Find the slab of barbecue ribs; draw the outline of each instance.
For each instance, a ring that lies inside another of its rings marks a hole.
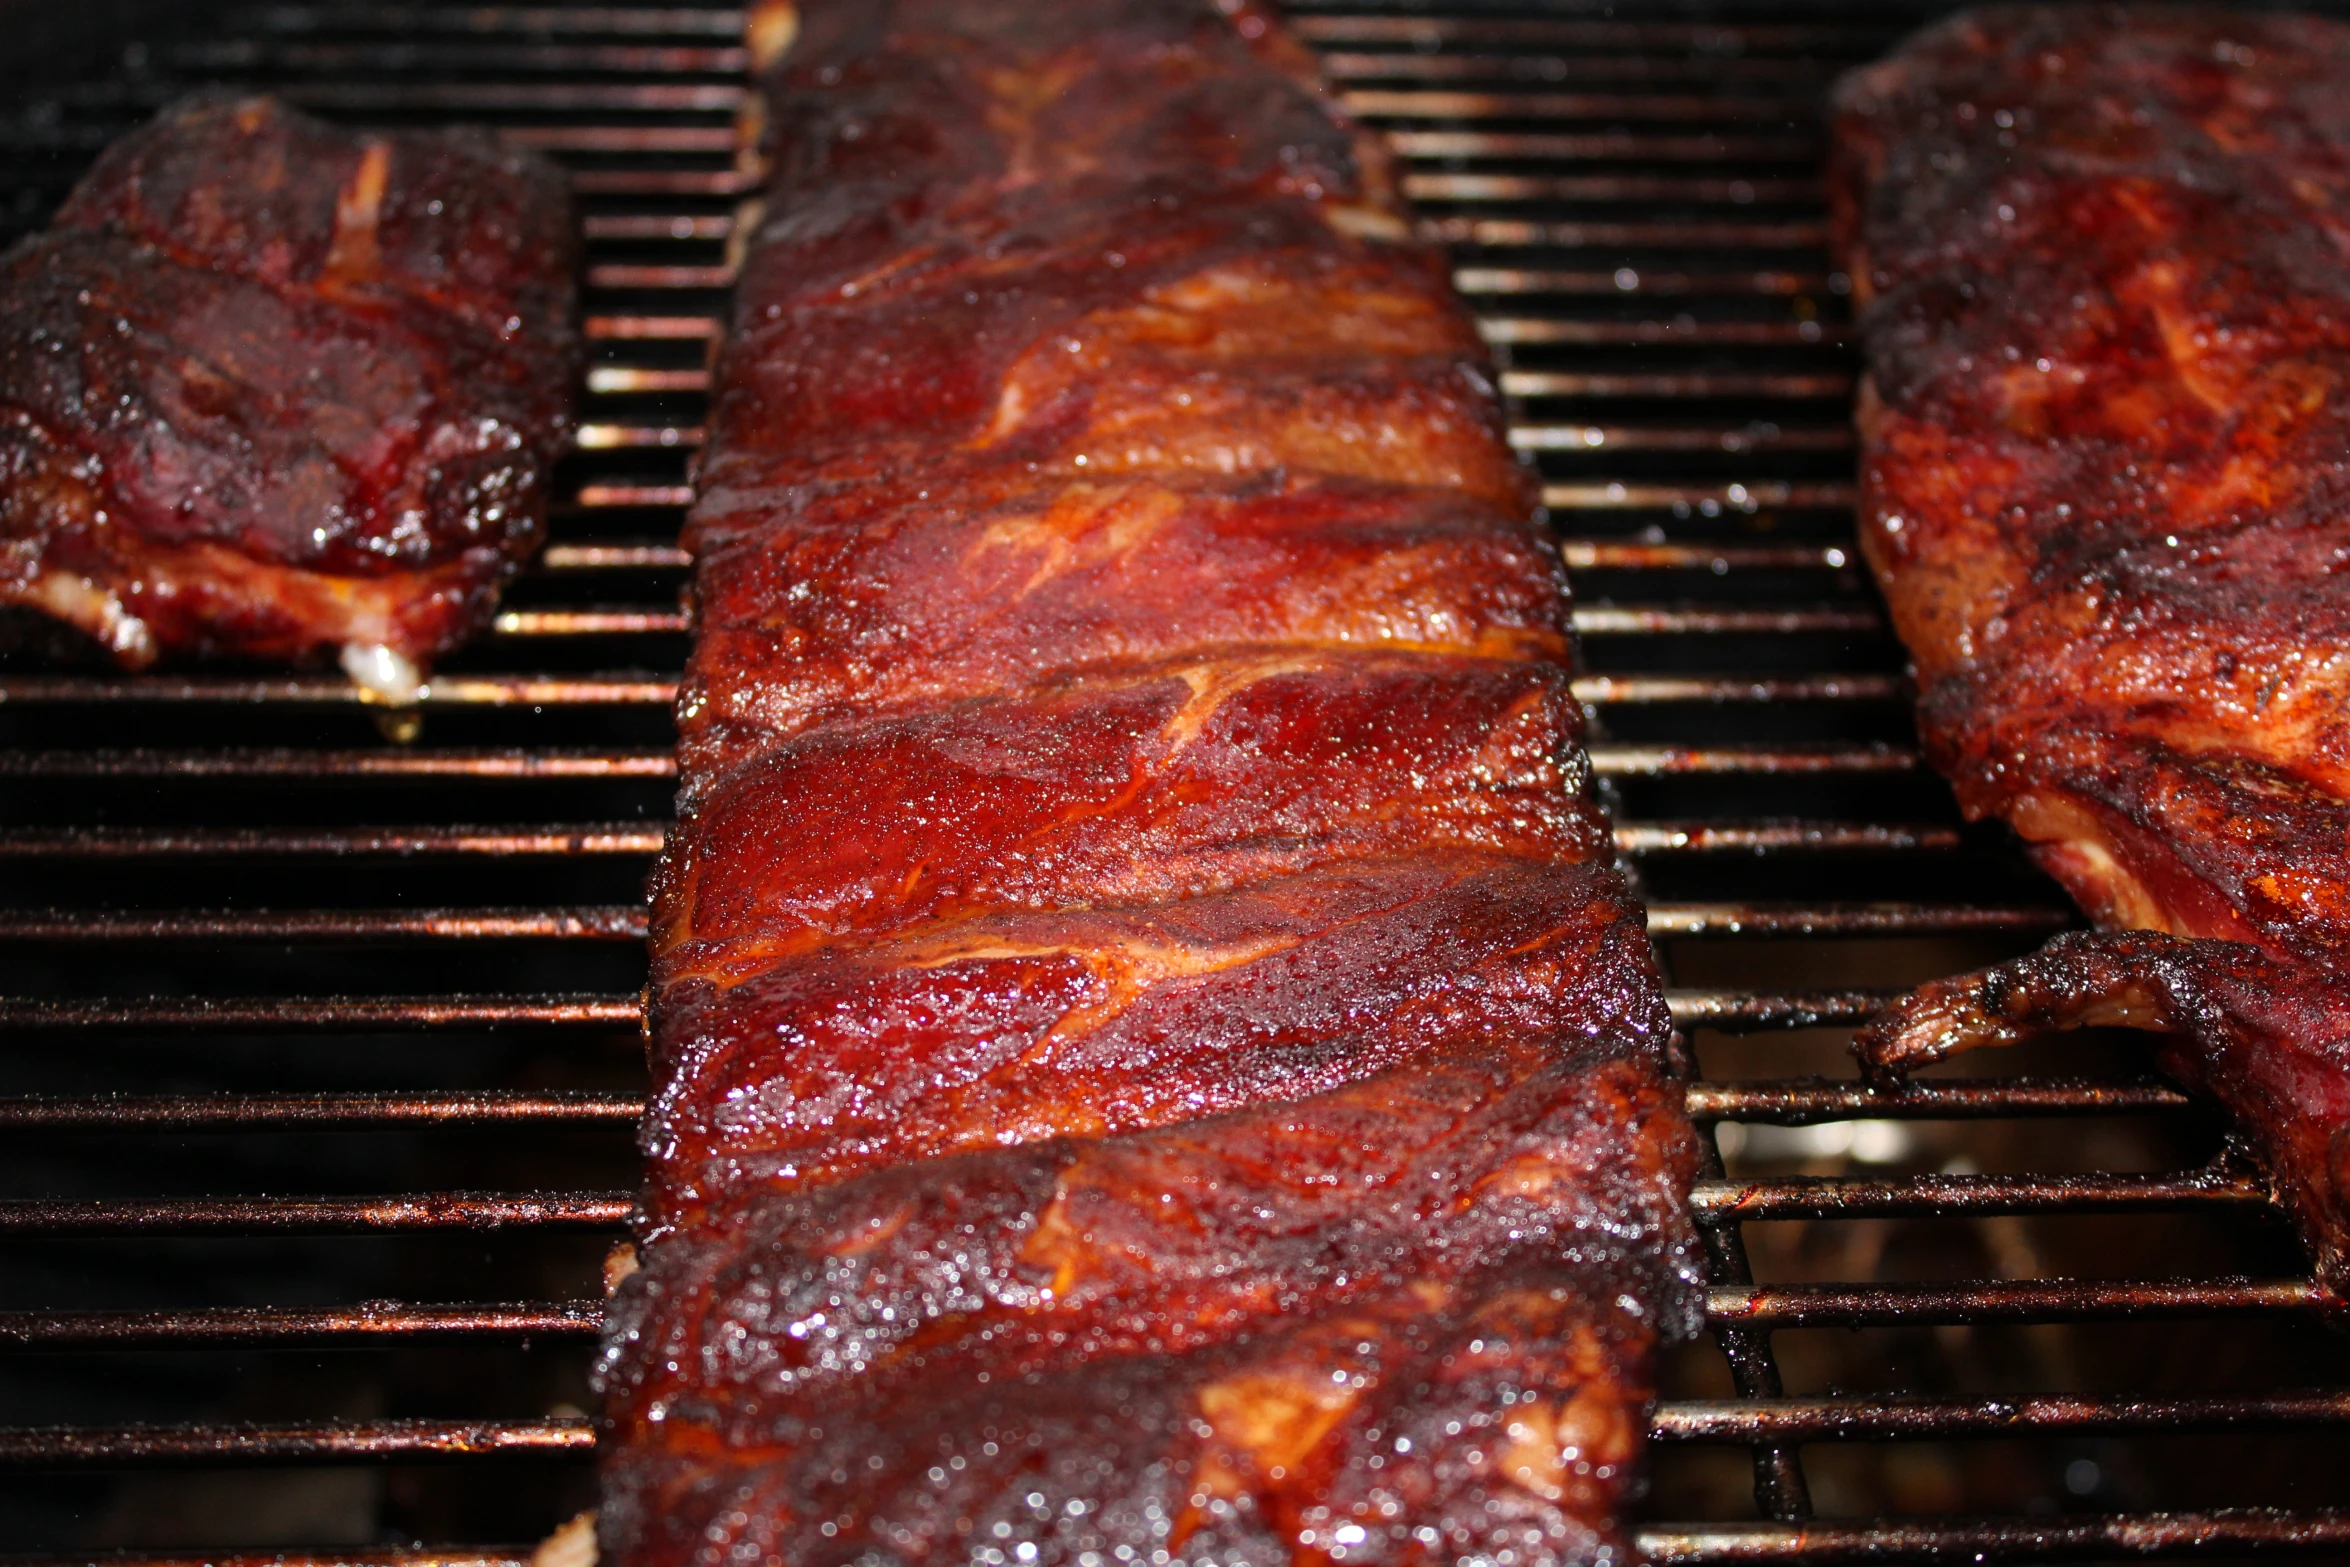
[[[429,661],[486,624],[498,593],[541,538],[549,469],[566,444],[580,346],[572,321],[576,237],[566,180],[555,166],[469,133],[360,135],[331,128],[268,98],[207,95],[184,101],[106,151],[46,230],[0,257],[0,608],[70,626],[134,670],[179,653],[299,661],[338,659],[367,692],[392,700],[413,699]]]
[[[724,348],[693,520],[700,630],[683,701],[683,814],[657,880],[645,1234],[607,1331],[601,1548],[607,1567],[722,1561],[961,1563],[1615,1562],[1658,1344],[1695,1328],[1690,1136],[1659,1056],[1670,1026],[1646,938],[1586,781],[1559,563],[1536,531],[1479,342],[1435,252],[1410,241],[1377,144],[1333,116],[1296,45],[1253,12],[1179,0],[825,0],[760,16],[753,38],[799,37],[768,81],[774,171]]]
[[[1866,298],[1862,539],[1918,668],[1923,736],[1970,816],[2007,819],[2104,932],[2063,936],[2039,955],[1929,988],[1872,1026],[1859,1043],[1866,1062],[1891,1072],[1978,1045],[2101,1023],[2158,1030],[2169,1070],[2224,1100],[2259,1148],[2337,1294],[2350,1286],[2350,1005],[2350,447],[2350,28],[2311,19],[2171,7],[1984,9],[1942,24],[1841,84],[1834,202],[1855,290]]]

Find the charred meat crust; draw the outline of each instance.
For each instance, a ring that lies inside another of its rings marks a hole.
[[[0,258],[0,599],[74,624],[131,667],[179,653],[298,660],[374,647],[417,670],[486,623],[497,594],[542,537],[549,471],[566,443],[581,349],[573,320],[576,239],[566,179],[552,164],[462,132],[365,136],[330,128],[271,99],[209,94],[183,101],[106,151],[45,231]]]
[[[1435,252],[1410,242],[1377,144],[1332,111],[1298,48],[1253,6],[1093,0],[1038,9],[973,0],[828,1],[759,15],[760,48],[798,34],[768,82],[771,180],[724,345],[691,523],[700,629],[681,701],[681,815],[656,880],[643,1265],[620,1282],[605,1348],[602,1552],[617,1567],[757,1556],[793,1562],[1391,1562],[1620,1560],[1655,1349],[1698,1325],[1689,1128],[1660,1064],[1670,1027],[1653,958],[1588,783],[1560,563],[1537,534],[1482,349]]]
[[[1861,403],[1863,544],[1919,670],[1921,736],[1970,817],[2006,819],[2109,935],[2061,937],[2040,955],[1921,991],[1860,1036],[1863,1062],[1888,1073],[1959,1050],[2108,1021],[2160,1032],[2166,1069],[2224,1102],[2262,1154],[2337,1295],[2348,1248],[2340,1135],[2350,1076],[2340,991],[2350,953],[2350,549],[2350,152],[2350,28],[2311,18],[2165,6],[2014,6],[1963,12],[1839,84],[1832,218],[1863,312],[1868,372]]]

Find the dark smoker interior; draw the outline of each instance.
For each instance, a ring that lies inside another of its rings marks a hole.
[[[250,85],[361,126],[481,123],[570,167],[584,216],[589,379],[545,554],[414,716],[362,706],[339,674],[218,666],[124,677],[37,638],[0,655],[0,1546],[29,1559],[221,1560],[220,1552],[310,1550],[314,1560],[508,1561],[594,1498],[586,1363],[637,1169],[644,878],[670,808],[671,689],[686,646],[680,520],[737,202],[754,182],[737,131],[748,89],[738,9],[676,5],[9,3],[0,93],[0,227],[36,229],[100,147],[194,84]],[[1934,12],[1923,6],[1302,2],[1284,7],[1354,111],[1393,135],[1422,219],[1453,246],[1574,579],[1594,756],[1674,987],[1693,1108],[1719,1157],[1698,1191],[1713,1248],[1712,1330],[1670,1363],[1640,1537],[1659,1561],[2350,1560],[2350,1344],[2316,1320],[2306,1266],[2257,1169],[2119,1033],[1952,1063],[1894,1107],[1859,1094],[1844,1040],[1889,991],[2031,947],[2078,918],[1998,830],[1968,828],[1915,750],[1902,657],[1854,550],[1847,287],[1826,258],[1820,178],[1825,88]]]

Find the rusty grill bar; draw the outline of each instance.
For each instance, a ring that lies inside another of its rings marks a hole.
[[[2175,1089],[2135,1074],[1939,1078],[1881,1095],[1844,1078],[1703,1073],[1812,1028],[1850,1028],[1890,992],[1847,984],[1835,943],[1961,939],[2013,951],[2073,919],[2047,887],[2003,870],[1995,843],[1963,833],[1913,750],[1898,659],[1854,559],[1844,286],[1822,256],[1817,92],[1899,29],[1831,11],[1652,20],[1309,0],[1289,8],[1354,109],[1393,135],[1428,234],[1457,246],[1459,285],[1480,311],[1577,588],[1595,770],[1615,797],[1618,849],[1648,883],[1697,1119],[1710,1149],[1695,1203],[1710,1242],[1717,1398],[1676,1392],[1656,1412],[1660,1445],[1750,1451],[1759,1521],[1643,1524],[1641,1548],[1671,1563],[2110,1559],[2350,1550],[2350,1512],[2229,1507],[2053,1515],[1814,1518],[1805,1448],[2016,1437],[2126,1439],[2222,1428],[2329,1432],[2350,1423],[2350,1385],[2181,1393],[1788,1395],[1772,1335],[1794,1330],[2310,1319],[2316,1296],[2306,1275],[1755,1282],[1744,1224],[2274,1211],[2264,1182],[2234,1161],[2138,1170],[1874,1170],[1856,1147],[1862,1129],[2208,1120]],[[476,119],[570,164],[586,210],[589,398],[552,542],[484,645],[435,679],[408,744],[376,741],[373,711],[336,678],[201,672],[134,677],[0,669],[0,786],[12,802],[0,863],[49,894],[0,907],[0,940],[63,962],[69,978],[0,995],[11,1052],[145,1047],[197,1062],[219,1041],[548,1044],[618,1076],[637,1021],[642,904],[551,889],[638,875],[662,841],[685,557],[674,543],[724,291],[732,201],[756,181],[736,149],[741,15],[731,8],[330,4],[260,6],[146,74],[62,90],[0,146],[30,190],[59,194],[74,162],[192,79],[249,81],[357,121]],[[21,1139],[585,1134],[623,1180],[642,1088],[464,1080],[445,1087],[26,1093],[0,1101],[0,1132]],[[287,1175],[263,1193],[45,1194],[0,1199],[0,1248],[114,1237],[617,1237],[630,1196],[590,1187],[306,1193]],[[55,1355],[540,1344],[574,1364],[601,1318],[591,1268],[541,1299],[0,1308],[0,1352]],[[0,1469],[74,1471],[183,1466],[583,1459],[595,1440],[584,1416],[554,1414],[11,1425],[0,1431]],[[520,1546],[226,1553],[197,1541],[120,1563],[518,1564]],[[93,962],[223,953],[218,990],[117,994]],[[1843,1137],[1833,1173],[1748,1159],[1765,1132]],[[1718,983],[1716,956],[1794,940],[1775,984]],[[438,955],[496,950],[541,956],[449,978]]]

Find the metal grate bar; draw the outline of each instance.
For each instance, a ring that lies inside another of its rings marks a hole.
[[[1980,1080],[1926,1080],[1898,1090],[1877,1090],[1858,1083],[1823,1079],[1698,1083],[1687,1088],[1688,1112],[1698,1120],[1734,1120],[1793,1126],[1857,1117],[1917,1119],[2130,1113],[2183,1109],[2193,1103],[2184,1093],[2161,1083],[2019,1078]]]
[[[2237,1428],[2252,1425],[2312,1426],[2350,1423],[2350,1391],[2295,1391],[2281,1393],[2158,1398],[2083,1395],[1977,1400],[1906,1398],[1783,1399],[1661,1403],[1653,1416],[1652,1437],[1663,1442],[1795,1442],[1977,1438],[2051,1434],[2102,1435]]]
[[[470,827],[361,828],[322,830],[281,829],[85,828],[54,830],[0,830],[0,858],[129,858],[264,855],[451,855],[507,857],[522,855],[647,855],[659,852],[666,833],[630,824],[600,824],[520,830]]]
[[[1639,49],[1675,53],[1699,50],[1738,51],[1838,50],[1858,54],[1872,52],[1897,35],[1898,28],[1844,23],[1700,22],[1605,20],[1565,17],[1518,18],[1477,16],[1317,15],[1294,3],[1289,25],[1307,42],[1326,44],[1388,43],[1422,48],[1461,43],[1549,45],[1553,47]]]
[[[270,1197],[76,1201],[29,1199],[0,1200],[0,1235],[81,1237],[230,1234],[350,1234],[429,1231],[484,1231],[508,1229],[618,1229],[635,1210],[632,1193],[510,1193],[440,1192],[418,1195],[370,1197]]]
[[[642,1095],[576,1092],[475,1091],[391,1094],[131,1095],[0,1100],[0,1128],[17,1130],[185,1132],[243,1130],[302,1131],[341,1128],[381,1129],[405,1126],[509,1126],[519,1124],[633,1124],[645,1113]]]
[[[269,33],[361,32],[490,35],[505,33],[700,36],[738,40],[746,21],[742,7],[636,7],[469,5],[329,4],[269,6],[253,12],[250,25]]]
[[[1797,509],[1849,511],[1857,502],[1856,486],[1839,481],[1789,482],[1758,480],[1717,484],[1681,484],[1616,481],[1545,484],[1542,494],[1543,506],[1555,510],[1687,509],[1705,516]]]
[[[2350,1421],[2350,1394],[2304,1392],[2155,1400],[2083,1396],[1984,1401],[1763,1399],[1658,1405],[1652,1414],[1651,1435],[1661,1442],[1745,1442],[1768,1436],[1797,1441],[1936,1439],[2230,1428],[2253,1424],[2305,1427]],[[533,1456],[589,1453],[596,1447],[593,1423],[584,1417],[555,1417],[523,1421],[396,1420],[295,1425],[163,1426],[0,1430],[0,1465],[63,1467],[125,1463],[309,1462],[387,1458]]]
[[[2071,909],[2048,907],[2005,907],[1970,904],[1878,903],[1790,905],[1651,901],[1647,926],[1652,937],[1939,935],[1985,931],[2052,932],[2078,923]]]
[[[1626,249],[1703,249],[1771,251],[1786,250],[1816,251],[1826,242],[1826,227],[1818,221],[1547,221],[1456,217],[1422,221],[1416,228],[1422,237],[1446,244],[1487,248]]]
[[[61,1001],[0,998],[0,1027],[22,1030],[84,1030],[372,1032],[384,1030],[537,1027],[637,1027],[641,1020],[641,997],[634,995],[482,996],[147,998]]]
[[[1754,59],[1733,55],[1668,57],[1640,54],[1332,52],[1320,56],[1325,75],[1340,82],[1369,81],[1596,83],[1607,85],[1634,83],[1702,83],[1758,80],[1774,85],[1811,79],[1824,85],[1837,67],[1808,59]]]
[[[1750,162],[1813,162],[1819,154],[1817,136],[1789,135],[1647,133],[1613,130],[1574,133],[1522,133],[1451,130],[1399,130],[1389,133],[1392,146],[1406,159],[1487,158],[1557,161],[1602,160],[1684,162],[1736,160]]]
[[[2082,1213],[2268,1205],[2271,1196],[2264,1182],[2229,1172],[2195,1172],[2175,1175],[1987,1176],[1918,1176],[1894,1178],[1788,1177],[1766,1180],[1705,1179],[1693,1188],[1692,1207],[1702,1223],[1717,1224],[1765,1220],[1923,1216],[1949,1218],[2059,1211]],[[633,1199],[626,1193],[490,1194],[455,1192],[367,1198],[273,1197],[79,1201],[29,1199],[0,1201],[0,1234],[77,1235],[317,1232],[321,1233],[521,1227],[612,1227],[629,1217]]]
[[[134,676],[112,677],[0,676],[0,701],[34,704],[220,703],[237,704],[279,703],[328,706],[374,705],[346,680],[329,677]],[[1858,674],[1783,679],[1685,676],[1588,676],[1571,682],[1578,699],[1590,704],[1852,702],[1893,700],[1903,693],[1898,676]],[[677,682],[643,675],[616,674],[599,676],[482,675],[435,677],[421,698],[425,706],[673,705]]]
[[[2080,1321],[2107,1318],[2269,1311],[2310,1312],[2325,1306],[2323,1293],[2307,1280],[2190,1279],[2154,1281],[2053,1279],[1912,1285],[1716,1286],[1708,1292],[1707,1309],[1711,1320],[1770,1328],[1907,1326],[1913,1324]]]
[[[1659,121],[1679,123],[1808,119],[1816,107],[1810,98],[1631,92],[1605,93],[1357,90],[1339,92],[1339,101],[1352,113],[1367,119],[1566,121]]]
[[[1625,321],[1479,316],[1478,329],[1490,344],[1523,346],[1546,345],[1667,347],[1686,346],[1695,348],[1840,346],[1843,333],[1816,321],[1701,321],[1696,319]]]
[[[675,757],[668,751],[458,750],[350,751],[234,748],[217,750],[142,749],[70,751],[0,750],[0,776],[98,778],[462,779],[488,781],[559,781],[625,779],[664,780],[676,777]]]
[[[1822,271],[1763,268],[1700,272],[1624,267],[1607,270],[1575,270],[1489,267],[1460,267],[1453,272],[1456,288],[1465,295],[1529,295],[1576,298],[1751,296],[1772,297],[1807,296],[1834,292],[1838,275]]]
[[[378,1129],[406,1125],[633,1124],[646,1110],[640,1094],[478,1090],[388,1094],[120,1095],[0,1099],[0,1130],[131,1131],[309,1130],[334,1127]],[[1854,1117],[1938,1118],[2097,1113],[2136,1113],[2187,1108],[2191,1100],[2163,1084],[2018,1079],[1921,1084],[1902,1092],[1876,1091],[1855,1083],[1822,1080],[1692,1084],[1686,1091],[1689,1114],[1699,1120],[1731,1119],[1781,1125],[1806,1125]]]
[[[1997,1214],[2126,1212],[2173,1208],[2234,1207],[2269,1203],[2267,1184],[2240,1174],[2210,1171],[2173,1175],[2061,1175],[1995,1176],[1925,1175],[1897,1178],[1794,1177],[1699,1182],[1691,1203],[1701,1222],[1908,1217],[1963,1218]]]
[[[330,910],[268,911],[206,910],[152,912],[14,911],[0,913],[0,940],[68,942],[177,941],[357,942],[479,940],[562,940],[643,941],[647,931],[647,913],[641,905],[529,909]]]
[[[585,1338],[601,1330],[605,1312],[601,1301],[416,1306],[387,1301],[321,1309],[232,1308],[149,1311],[0,1313],[0,1350],[273,1347],[348,1347],[426,1339]]]

